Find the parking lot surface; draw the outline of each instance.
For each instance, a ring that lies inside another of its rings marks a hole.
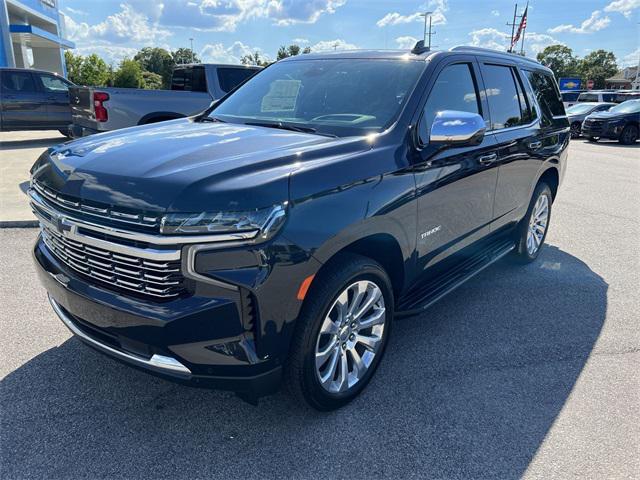
[[[258,408],[244,403],[231,394],[175,385],[116,363],[74,340],[52,312],[34,274],[30,252],[36,229],[0,229],[0,253],[2,310],[0,344],[1,478],[36,478],[381,478],[639,478],[640,470],[640,147],[623,147],[611,142],[592,144],[579,140],[572,142],[567,175],[554,207],[547,244],[537,263],[522,268],[501,260],[420,316],[397,320],[386,355],[375,378],[362,396],[341,411],[320,415],[292,402],[284,392],[261,400]]]

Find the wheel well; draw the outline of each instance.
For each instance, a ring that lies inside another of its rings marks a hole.
[[[172,114],[166,113],[168,114],[156,114],[148,115],[144,117],[140,120],[139,125],[144,125],[170,120],[174,120],[185,116],[177,114]]]
[[[552,168],[547,169],[540,178],[538,182],[544,182],[548,185],[551,190],[552,195],[553,199],[555,199],[559,184],[559,177],[557,169],[554,167],[550,167]]]
[[[335,254],[347,252],[358,254],[372,259],[380,263],[387,273],[391,281],[395,297],[397,297],[402,290],[404,282],[404,264],[402,252],[398,243],[390,234],[376,234],[356,241],[348,245]]]

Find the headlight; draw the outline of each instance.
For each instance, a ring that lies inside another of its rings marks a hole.
[[[287,202],[267,208],[243,211],[220,211],[195,213],[175,213],[165,215],[162,219],[160,228],[161,234],[224,234],[255,233],[248,238],[253,238],[258,235],[264,239],[270,238],[285,222]]]

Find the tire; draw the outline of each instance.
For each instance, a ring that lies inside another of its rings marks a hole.
[[[579,122],[575,122],[571,125],[570,130],[570,136],[575,139],[580,137],[581,131],[581,123]]]
[[[69,139],[73,138],[69,130],[70,129],[59,129],[58,131],[64,136]]]
[[[336,256],[316,277],[308,293],[297,322],[289,357],[285,367],[285,384],[290,393],[298,400],[303,400],[316,410],[329,411],[337,409],[347,404],[362,392],[374,374],[383,356],[391,331],[394,309],[393,291],[388,275],[380,264],[364,256],[343,253]],[[349,321],[341,327],[338,302],[351,299],[352,303],[346,302],[347,308],[354,304],[354,310],[358,311],[358,303],[353,301],[356,296],[356,284],[365,291],[360,309],[370,300],[377,299],[358,319],[362,321],[376,321],[376,325],[358,330],[357,320]],[[372,339],[379,338],[374,347],[368,348],[359,342],[360,338],[372,343]],[[364,370],[356,370],[355,351]],[[344,360],[347,370],[347,376],[341,368]],[[332,329],[337,333],[326,333]]]
[[[624,145],[633,145],[638,139],[638,128],[634,125],[626,125],[622,131],[619,138],[619,142]]]
[[[515,236],[516,244],[512,257],[517,263],[526,264],[535,261],[540,253],[544,244],[551,218],[553,197],[549,186],[543,182],[539,182],[535,189],[526,214],[517,228]],[[540,228],[541,222],[535,219],[544,219],[544,228],[540,235]],[[546,218],[541,214],[544,210],[544,205],[546,205]]]
[[[598,141],[599,137],[596,137],[588,136],[587,139],[589,142],[593,142],[596,143]]]

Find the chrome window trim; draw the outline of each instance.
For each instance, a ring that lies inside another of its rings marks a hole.
[[[147,243],[154,245],[178,245],[215,242],[224,242],[246,240],[254,239],[258,234],[260,230],[254,230],[246,232],[229,233],[225,234],[180,236],[166,235],[156,235],[125,230],[115,227],[111,227],[97,224],[78,219],[72,216],[68,216],[63,212],[59,212],[47,204],[45,201],[34,189],[30,189],[28,193],[31,200],[35,205],[56,218],[62,218],[78,227],[129,240]],[[126,247],[129,252],[131,247]]]
[[[498,133],[501,132],[511,131],[519,129],[531,128],[535,126],[540,123],[540,119],[538,118],[528,124],[522,125],[517,125],[517,126],[498,129],[488,130],[485,133],[485,135]]]
[[[189,369],[175,358],[161,355],[155,354],[149,359],[128,353],[114,348],[101,342],[85,333],[76,326],[70,317],[49,294],[48,297],[54,311],[69,330],[74,334],[86,342],[98,349],[111,355],[144,367],[149,369],[168,372],[187,377],[191,377],[192,373]]]

